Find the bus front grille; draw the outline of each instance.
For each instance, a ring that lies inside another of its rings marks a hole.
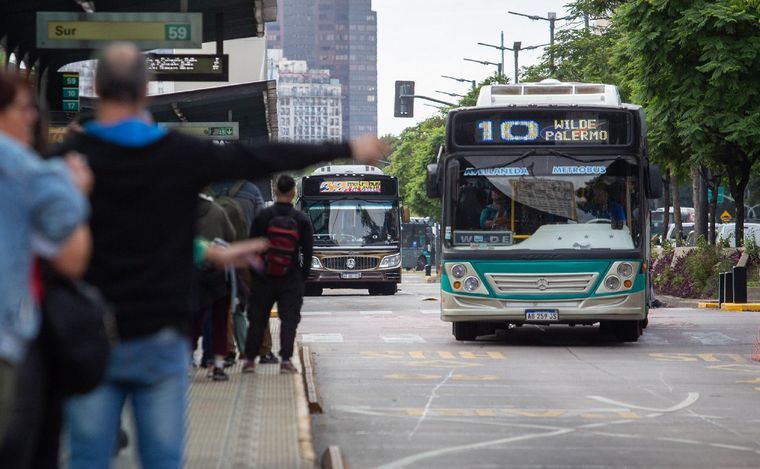
[[[379,259],[375,257],[365,256],[336,256],[334,257],[330,257],[322,258],[321,261],[324,267],[331,270],[365,270],[377,268],[379,261]],[[349,261],[350,258],[354,261]]]
[[[535,294],[548,293],[552,294],[573,293],[586,293],[593,287],[599,274],[594,272],[592,273],[575,273],[559,274],[555,273],[539,274],[516,274],[490,273],[485,275],[494,291],[503,294]]]

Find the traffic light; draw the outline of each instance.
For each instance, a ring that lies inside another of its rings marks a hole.
[[[410,118],[414,116],[414,95],[415,81],[395,81],[394,117]]]

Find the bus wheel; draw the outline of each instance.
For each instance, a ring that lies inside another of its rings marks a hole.
[[[453,335],[457,341],[475,340],[478,334],[478,323],[474,322],[453,322],[452,327]]]
[[[643,321],[637,320],[630,320],[628,321],[617,321],[614,325],[614,335],[622,342],[636,342],[642,333]]]
[[[305,291],[305,296],[321,296],[323,292],[323,288],[322,287],[312,286],[306,286]]]

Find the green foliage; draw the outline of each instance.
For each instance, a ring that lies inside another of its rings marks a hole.
[[[444,119],[440,116],[436,116],[404,130],[398,138],[393,153],[390,158],[390,165],[385,168],[386,173],[394,175],[399,179],[400,191],[404,206],[416,215],[430,217],[439,221],[441,211],[439,199],[432,200],[426,196],[425,187],[427,165],[435,160],[439,147],[444,143]]]

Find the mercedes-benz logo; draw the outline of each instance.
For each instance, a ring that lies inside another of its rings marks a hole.
[[[354,258],[348,258],[346,261],[346,267],[349,269],[353,269],[355,268],[356,262]]]
[[[540,291],[542,291],[546,290],[549,286],[549,281],[545,278],[539,278],[536,283],[537,287]]]

